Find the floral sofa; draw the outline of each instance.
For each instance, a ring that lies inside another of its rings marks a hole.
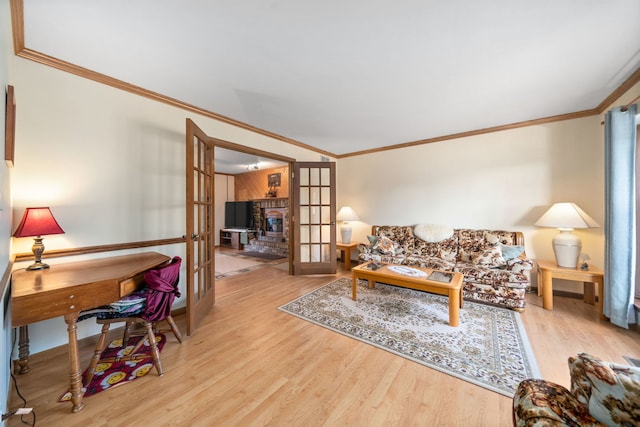
[[[467,229],[454,229],[437,225],[419,224],[414,226],[372,226],[372,235],[368,236],[369,244],[359,244],[359,259],[364,262],[373,261],[459,272],[464,274],[463,291],[463,299],[501,306],[523,312],[525,306],[525,293],[530,285],[529,270],[533,269],[533,262],[524,254],[524,238],[521,232],[497,230]]]
[[[570,357],[568,361],[571,379],[571,391],[558,384],[539,379],[526,379],[519,384],[513,400],[513,413],[514,425],[519,427],[532,426],[564,426],[571,427],[594,426],[640,426],[640,368],[603,361],[586,353],[581,353],[574,357]]]

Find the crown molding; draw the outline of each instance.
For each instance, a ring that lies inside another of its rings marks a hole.
[[[248,124],[216,113],[108,76],[73,64],[30,49],[25,47],[24,30],[24,0],[10,0],[12,19],[12,28],[15,54],[19,57],[45,65],[100,83],[163,103],[259,134],[323,155],[335,158],[345,158],[450,140],[513,129],[597,115],[603,113],[609,106],[640,81],[640,68],[635,71],[626,81],[617,88],[596,107],[592,109],[520,122],[419,140],[372,149],[359,151],[338,155],[301,142]]]

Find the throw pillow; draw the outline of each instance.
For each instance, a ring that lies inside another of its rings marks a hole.
[[[394,244],[392,240],[385,236],[380,236],[377,240],[373,247],[373,250],[377,250],[380,254],[387,255],[391,255],[391,256],[395,255],[395,251]]]
[[[503,258],[507,261],[516,258],[521,255],[524,251],[524,247],[522,246],[512,245],[508,245],[498,244],[501,249]]]
[[[502,255],[502,252],[499,246],[495,246],[486,249],[482,251],[473,253],[471,257],[472,263],[483,266],[491,268],[495,268],[503,266],[507,263],[506,262]]]
[[[369,244],[373,247],[376,243],[378,239],[378,236],[374,236],[368,235],[367,238],[369,242]]]
[[[450,238],[453,236],[454,230],[450,227],[445,226],[441,225],[429,224],[419,224],[414,227],[414,235],[423,240],[427,242],[434,243],[442,241]]]

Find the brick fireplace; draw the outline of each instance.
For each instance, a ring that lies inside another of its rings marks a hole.
[[[288,228],[288,198],[269,198],[267,199],[253,200],[254,212],[254,224],[260,224],[256,226],[258,230],[254,237],[249,240],[249,244],[244,247],[245,251],[249,251],[273,254],[288,257],[289,253]]]
[[[265,230],[266,236],[272,237],[276,237],[285,238],[288,234],[285,228],[287,212],[287,208],[266,208],[264,211],[264,223],[263,230]]]

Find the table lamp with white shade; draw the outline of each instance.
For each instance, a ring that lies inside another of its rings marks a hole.
[[[351,221],[357,221],[360,219],[358,217],[351,207],[347,206],[343,206],[339,211],[336,216],[337,221],[343,221],[342,225],[340,229],[342,242],[344,244],[350,243],[352,233],[352,229],[348,222]]]
[[[600,225],[574,203],[554,203],[547,211],[535,224],[537,226],[558,228],[561,232],[555,236],[552,242],[557,265],[560,267],[577,268],[582,246],[580,238],[572,233],[573,229],[578,228],[596,228]]]

